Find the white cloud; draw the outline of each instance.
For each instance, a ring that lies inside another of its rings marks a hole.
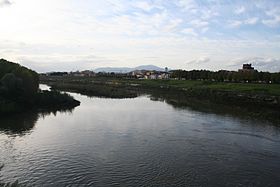
[[[66,46],[62,44],[58,46],[54,44],[50,45],[39,44],[35,45],[25,44],[6,43],[0,40],[0,55],[1,57],[13,60],[41,72],[50,71],[71,71],[96,68],[98,67],[111,66],[115,67],[120,66],[124,66],[131,67],[144,64],[153,64],[162,67],[166,66],[171,68],[206,69],[216,70],[223,69],[227,69],[228,62],[237,56],[243,57],[248,55],[252,56],[260,54],[266,54],[276,59],[280,57],[277,52],[273,54],[273,49],[279,47],[279,43],[275,42],[268,42],[260,43],[255,41],[229,40],[217,40],[199,39],[198,37],[162,36],[161,37],[139,38],[128,38],[130,37],[120,38],[97,39],[92,43],[84,44],[75,47],[74,43]],[[190,64],[186,67],[186,62],[194,60],[195,59],[202,64]],[[157,59],[147,59],[146,56],[152,56]],[[207,64],[207,58],[212,58]],[[92,53],[95,57],[89,57]]]
[[[271,27],[276,27],[280,25],[280,10],[279,8],[275,8],[271,10],[265,12],[267,16],[271,17],[267,19],[263,19],[262,22],[265,25]]]
[[[0,7],[9,5],[13,4],[8,0],[0,0]]]
[[[209,29],[209,27],[205,27],[201,29],[201,33],[206,33]]]
[[[204,21],[199,19],[195,19],[195,20],[190,21],[190,24],[193,26],[198,28],[207,26],[210,24],[206,21]]]
[[[204,9],[202,10],[201,11],[201,18],[205,20],[208,20],[214,17],[219,16],[219,13],[215,11],[207,9],[206,10]]]
[[[244,6],[241,6],[237,8],[234,10],[234,13],[238,15],[244,13],[246,10]]]
[[[177,29],[177,27],[184,21],[181,19],[171,19],[173,20],[169,20],[169,21],[164,28],[164,31],[169,32],[171,32]]]
[[[210,62],[210,58],[208,57],[200,57],[200,58],[187,62],[187,64],[201,64],[205,63]]]
[[[231,22],[230,20],[229,27],[233,28],[237,28],[241,26],[243,22],[238,20],[232,20]]]
[[[258,22],[259,18],[255,17],[251,17],[253,18],[249,18],[243,22],[245,23],[243,24],[254,25]]]
[[[177,5],[181,7],[186,11],[188,11],[193,10],[197,8],[196,2],[193,0],[179,0],[177,3]]]
[[[200,69],[208,69],[205,67],[209,67],[211,66],[210,61],[212,60],[208,57],[202,57],[204,56],[200,57],[199,57],[193,60],[187,62],[186,64],[186,68],[187,70]]]
[[[186,13],[190,15],[195,15],[201,19],[205,21],[205,20],[209,20],[212,18],[220,15],[218,11],[216,9],[215,11],[215,6],[212,6],[216,4],[216,2],[214,1],[209,1],[209,6],[201,6],[202,3],[198,1],[194,0],[179,0],[174,2],[179,7]]]
[[[134,4],[134,8],[135,7],[139,8],[145,11],[151,11],[154,7],[154,6],[146,1],[142,1],[141,2],[137,2]]]
[[[265,13],[265,14],[271,17],[276,17],[280,15],[280,8],[274,8],[270,10],[267,10]]]
[[[276,27],[280,25],[280,16],[275,16],[274,18],[270,19],[266,19],[262,20],[262,23],[267,26],[272,27]]]
[[[249,58],[244,58],[233,60],[233,61],[231,66],[237,68],[235,69],[243,67],[242,66],[242,64],[248,64],[246,63],[252,64],[252,66],[256,69],[260,71],[278,72],[280,72],[280,59],[278,58],[260,57],[247,57]]]
[[[48,71],[53,70],[52,65],[60,70],[86,69],[104,66],[134,66],[151,63],[160,66],[167,66],[173,68],[185,68],[186,61],[191,61],[196,58],[199,63],[205,61],[206,57],[211,58],[211,63],[204,63],[202,68],[209,69],[220,69],[225,67],[231,59],[237,56],[243,57],[261,55],[279,59],[279,36],[274,33],[269,33],[265,40],[254,36],[260,32],[252,27],[251,35],[242,40],[248,31],[239,26],[257,24],[260,20],[254,16],[264,13],[250,14],[251,9],[245,14],[246,18],[242,20],[239,16],[232,17],[233,4],[229,5],[218,0],[213,1],[180,0],[175,1],[155,0],[139,0],[133,1],[127,0],[83,1],[53,0],[11,0],[13,6],[1,9],[0,14],[0,57],[10,59],[32,65],[35,69]],[[233,30],[237,36],[223,29],[228,24],[240,29]],[[267,19],[273,19],[279,14],[275,12],[266,16]],[[101,58],[84,58],[92,53]],[[154,56],[153,61],[145,58],[147,56]],[[59,62],[57,66],[54,62]],[[197,68],[193,63],[193,68]],[[234,21],[235,17],[239,19]]]
[[[184,35],[185,34],[194,36],[198,36],[198,34],[193,30],[195,29],[190,28],[186,28],[181,31]]]
[[[238,28],[242,25],[254,25],[258,22],[259,18],[255,17],[251,17],[253,18],[249,18],[243,21],[239,20],[231,20],[229,23],[229,27],[234,28]]]

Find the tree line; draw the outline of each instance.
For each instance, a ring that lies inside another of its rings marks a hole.
[[[207,81],[228,82],[249,82],[270,83],[280,83],[280,72],[276,73],[265,72],[251,71],[231,71],[221,70],[217,71],[201,70],[194,70],[190,71],[182,70],[174,70],[172,71],[171,72],[171,78],[182,80],[182,79],[189,80],[203,80]]]
[[[25,111],[31,110],[35,108],[45,109],[52,110],[72,108],[80,104],[80,102],[75,100],[74,98],[67,94],[62,94],[56,91],[43,91],[39,90],[39,75],[34,71],[15,63],[2,59],[0,59],[0,116],[4,114],[12,114]]]
[[[0,59],[0,95],[7,97],[13,97],[17,96],[30,97],[34,96],[38,91],[39,85],[39,76],[36,72],[29,69],[18,64],[10,62],[4,59]]]

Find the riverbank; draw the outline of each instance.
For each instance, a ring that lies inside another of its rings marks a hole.
[[[224,102],[231,103],[234,105],[254,105],[271,107],[280,108],[280,84],[262,84],[240,83],[226,83],[203,81],[175,80],[147,80],[125,79],[104,78],[96,77],[92,78],[62,77],[42,77],[39,81],[50,85],[54,88],[75,91],[81,93],[89,93],[99,95],[114,95],[116,92],[118,96],[122,95],[121,90],[124,96],[129,95],[126,93],[133,93],[132,97],[137,95],[140,91],[156,90],[169,91],[176,91],[184,94],[188,97],[193,97],[211,100],[215,102]],[[100,92],[101,88],[106,88],[106,90],[103,89],[104,93]]]
[[[156,100],[162,100],[170,104],[175,107],[190,107],[196,110],[213,112],[219,114],[226,114],[242,116],[246,118],[252,118],[268,120],[269,121],[280,122],[279,104],[280,86],[268,84],[226,83],[195,81],[173,80],[134,80],[112,79],[96,77],[92,78],[62,77],[55,77],[47,78],[45,77],[41,79],[41,83],[46,83],[54,89],[75,92],[90,96],[117,98],[129,98],[136,97],[140,95],[149,95]]]
[[[0,96],[0,116],[8,115],[12,115],[29,111],[52,111],[57,110],[70,109],[80,105],[80,102],[75,99],[71,96],[65,93],[60,93],[56,91],[41,91],[34,95],[34,96],[32,100],[28,100],[24,101],[24,99],[18,98],[13,99],[1,98]]]

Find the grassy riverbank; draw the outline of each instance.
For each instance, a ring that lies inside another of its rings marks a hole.
[[[142,85],[150,87],[170,87],[180,89],[205,89],[221,91],[227,91],[244,93],[265,94],[272,95],[276,95],[280,96],[280,85],[278,84],[264,84],[242,83],[233,83],[215,82],[203,81],[181,80],[139,80],[141,81],[136,81],[136,82],[141,84]]]
[[[119,79],[99,77],[88,78],[74,77],[42,77],[41,82],[47,84],[53,88],[58,90],[78,92],[79,93],[90,96],[117,98],[129,98],[136,97],[143,94],[150,95],[151,99],[164,101],[177,108],[188,107],[199,111],[238,116],[260,119],[272,121],[280,122],[279,104],[280,98],[280,85],[272,84],[229,83],[210,82],[200,81],[174,80],[146,80],[124,79]]]
[[[231,101],[236,104],[241,104],[262,105],[267,106],[280,107],[280,84],[233,83],[201,81],[179,80],[146,80],[128,79],[124,79],[97,77],[90,78],[72,77],[42,77],[41,81],[59,89],[67,90],[71,90],[83,93],[94,93],[101,92],[101,87],[106,88],[104,95],[109,92],[112,96],[115,91],[120,95],[124,92],[135,93],[135,91],[156,89],[165,90],[170,90],[184,92],[187,96],[208,99],[215,101],[225,101],[223,100]],[[98,94],[102,96],[102,93]]]
[[[250,83],[237,83],[215,82],[208,81],[188,80],[150,80],[142,79],[144,80],[134,79],[123,79],[107,77],[61,77],[41,77],[41,81],[49,83],[58,81],[64,83],[85,84],[89,84],[91,83],[96,84],[119,85],[130,85],[135,86],[135,84],[139,86],[153,88],[162,88],[185,89],[208,89],[222,91],[228,91],[245,93],[264,94],[276,96],[280,96],[280,84]]]

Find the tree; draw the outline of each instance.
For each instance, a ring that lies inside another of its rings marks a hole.
[[[5,90],[10,94],[16,95],[20,93],[22,86],[22,80],[18,78],[12,73],[8,73],[4,75],[1,80],[1,84],[4,89]]]
[[[26,97],[31,97],[37,93],[39,86],[39,77],[37,73],[25,67],[18,65],[20,64],[13,63],[3,59],[0,59],[0,76],[2,87],[6,88],[9,92],[9,93],[16,94],[20,93],[21,94]]]

